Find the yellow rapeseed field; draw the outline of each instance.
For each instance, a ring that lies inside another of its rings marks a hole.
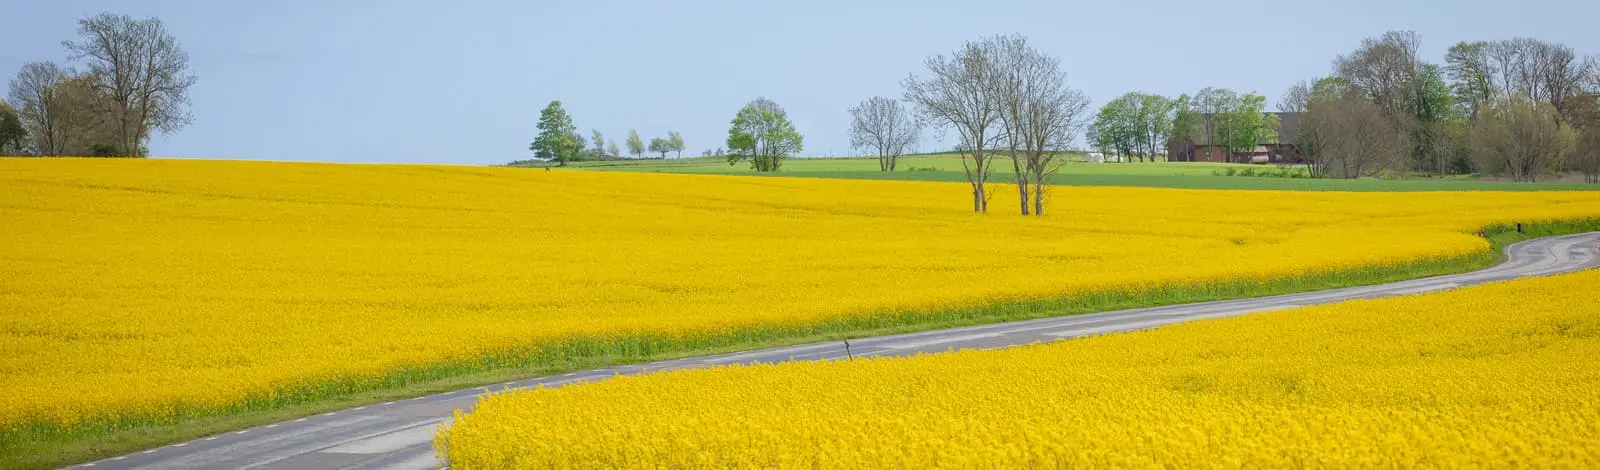
[[[1465,255],[1487,249],[1471,231],[1488,223],[1600,216],[1600,193],[1412,193],[1407,195],[1093,188],[1056,188],[1047,218],[973,214],[960,184],[610,173],[455,166],[361,165],[220,161],[0,159],[0,426],[85,425],[111,416],[137,419],[256,407],[357,390],[397,371],[479,364],[484,357],[580,339],[659,337],[669,341],[737,335],[752,328],[796,326],[915,310],[963,308],[988,302],[1271,278]],[[991,206],[1010,207],[1003,190]]]
[[[1229,468],[1600,467],[1600,269],[1555,277],[1513,281],[1430,295],[1355,302],[1196,322],[1152,330],[995,351],[964,351],[903,358],[730,367],[617,378],[598,383],[490,395],[439,434],[436,444],[456,468],[1123,468],[1225,467]]]

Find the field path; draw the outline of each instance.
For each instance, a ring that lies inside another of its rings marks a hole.
[[[847,358],[844,342],[828,342],[580,371],[343,410],[213,436],[80,465],[73,468],[249,469],[369,469],[432,468],[437,466],[432,445],[433,431],[458,409],[470,409],[482,392],[510,387],[557,386],[570,383],[595,381],[621,374],[744,363]],[[1600,266],[1600,232],[1528,240],[1506,247],[1506,261],[1493,267],[1469,273],[1403,281],[1386,284],[1256,298],[1137,309],[1002,323],[851,340],[848,354],[856,356],[892,356],[970,348],[996,348],[1096,334],[1142,329],[1197,319],[1229,316],[1349,300],[1421,293],[1523,277],[1556,274]]]

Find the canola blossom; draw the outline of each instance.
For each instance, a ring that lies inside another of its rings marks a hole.
[[[999,350],[951,352],[910,357],[726,367],[613,378],[603,382],[491,394],[438,432],[435,445],[454,468],[1080,468],[1497,467],[1595,468],[1600,465],[1600,303],[1600,269],[1553,277],[1512,281],[1435,294],[1352,302],[1187,323],[1155,329]]]
[[[1493,223],[1600,217],[1600,192],[1379,194],[1056,187],[1046,217],[972,214],[961,184],[557,171],[490,167],[163,160],[0,159],[0,430],[41,426],[86,426],[263,408],[455,373],[517,362],[526,353],[589,354],[571,345],[644,338],[674,344],[745,335],[752,331],[1027,300],[1269,279],[1472,255],[1489,247],[1471,231]],[[1010,207],[1003,190],[990,207]]]

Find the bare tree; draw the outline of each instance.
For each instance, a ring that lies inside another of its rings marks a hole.
[[[20,120],[28,131],[38,154],[48,156],[61,154],[66,145],[65,130],[57,113],[62,107],[57,95],[63,80],[70,73],[52,62],[34,62],[25,64],[9,85],[9,98],[17,109]]]
[[[953,128],[957,131],[964,170],[973,194],[973,208],[975,212],[986,212],[989,195],[985,186],[991,171],[992,154],[987,152],[1000,136],[996,126],[1000,118],[1000,110],[992,95],[994,76],[993,39],[976,42],[967,42],[949,56],[939,55],[927,58],[925,62],[927,76],[923,77],[911,76],[904,81],[904,99],[915,105],[925,122],[931,122],[938,126]]]
[[[1313,177],[1328,176],[1350,178],[1365,176],[1382,167],[1405,149],[1403,134],[1383,115],[1383,111],[1373,102],[1358,94],[1348,93],[1339,97],[1313,103],[1301,121],[1301,134],[1313,136],[1317,144],[1313,158],[1308,159]]]
[[[1311,99],[1310,86],[1308,81],[1301,80],[1290,87],[1279,100],[1276,105],[1279,112],[1288,113],[1298,113],[1305,112],[1310,105]]]
[[[1557,121],[1553,106],[1540,102],[1534,102],[1521,94],[1501,99],[1494,107],[1480,115],[1474,124],[1471,140],[1478,168],[1490,174],[1509,174],[1514,181],[1534,181],[1571,150],[1570,130]]]
[[[109,113],[115,123],[122,152],[127,155],[142,155],[142,145],[153,130],[175,132],[192,121],[186,106],[189,101],[188,90],[197,80],[188,67],[189,56],[157,18],[137,20],[129,16],[103,13],[79,21],[79,40],[63,42],[74,60],[85,59],[89,65],[91,76],[96,78],[95,87],[111,98]]]
[[[1540,58],[1536,62],[1542,65],[1535,81],[1539,83],[1546,96],[1546,101],[1554,107],[1557,112],[1557,118],[1565,121],[1572,120],[1574,110],[1570,103],[1572,99],[1582,93],[1583,83],[1593,71],[1591,62],[1580,59],[1570,47],[1561,44],[1539,43],[1534,54]]]
[[[1415,94],[1413,89],[1419,85],[1418,77],[1420,64],[1417,58],[1417,50],[1420,44],[1420,37],[1413,31],[1390,31],[1377,38],[1364,39],[1360,47],[1350,54],[1340,56],[1334,61],[1335,74],[1365,92],[1386,116],[1398,123],[1407,115],[1408,98]]]
[[[1059,153],[1074,139],[1081,128],[1089,105],[1087,97],[1080,92],[1067,86],[1058,60],[1035,49],[1022,36],[1002,36],[993,39],[996,67],[993,92],[1000,109],[1000,118],[1006,142],[1013,161],[1019,191],[1021,215],[1029,215],[1031,203],[1033,215],[1042,215],[1048,178],[1059,168]]]
[[[915,145],[921,134],[920,123],[913,119],[909,111],[897,100],[885,97],[872,97],[849,109],[852,119],[849,133],[852,147],[856,149],[875,151],[880,163],[880,171],[895,171],[898,158]]]
[[[1013,165],[1013,173],[1019,196],[1020,213],[1027,216],[1030,212],[1029,181],[1024,165],[1027,158],[1025,147],[1028,140],[1021,129],[1024,111],[1032,97],[1030,87],[1034,84],[1026,82],[1038,81],[1042,57],[1027,43],[1026,38],[1019,35],[993,37],[989,41],[991,47],[993,72],[990,92],[998,108],[1003,138]]]

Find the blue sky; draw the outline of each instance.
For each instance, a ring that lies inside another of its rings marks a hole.
[[[1070,83],[1100,103],[1132,90],[1174,95],[1210,85],[1263,93],[1273,102],[1294,81],[1327,74],[1334,56],[1352,50],[1362,38],[1391,29],[1412,29],[1422,34],[1424,58],[1441,62],[1445,48],[1458,41],[1528,36],[1572,45],[1581,54],[1600,54],[1600,2],[1586,1],[1170,1],[1125,2],[1007,1],[561,1],[226,1],[0,0],[0,72],[8,81],[25,61],[67,59],[59,43],[76,35],[76,19],[104,11],[161,18],[190,54],[199,82],[191,90],[195,123],[174,135],[157,136],[150,147],[156,156],[371,162],[499,163],[528,157],[539,110],[551,100],[562,100],[585,136],[593,127],[616,139],[634,127],[647,139],[676,129],[685,137],[688,155],[721,145],[730,119],[743,103],[762,95],[781,103],[806,138],[806,155],[847,155],[848,107],[872,95],[900,96],[900,82],[930,55],[949,52],[963,41],[997,33],[1023,33],[1039,48],[1063,59]],[[948,147],[929,137],[923,149]]]

